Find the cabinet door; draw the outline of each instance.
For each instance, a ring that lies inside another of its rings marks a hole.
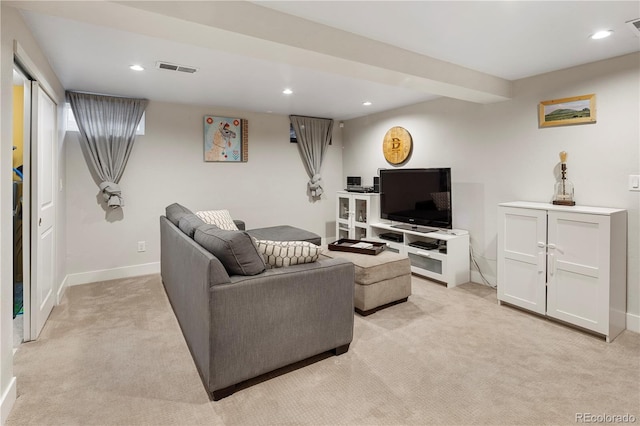
[[[365,195],[352,195],[352,202],[351,206],[352,216],[352,228],[351,238],[356,239],[364,239],[369,237],[368,232],[368,222],[371,214],[370,209],[370,197]]]
[[[549,249],[548,262],[548,288],[547,315],[604,334],[608,334],[609,285],[610,216],[559,212],[553,212],[549,213],[548,234]]]
[[[347,194],[343,194],[339,193],[337,197],[336,232],[336,239],[351,238],[351,224],[352,198]]]
[[[498,292],[498,299],[503,301],[540,314],[545,314],[546,306],[546,210],[529,209],[505,207],[499,207],[497,236],[498,262],[497,280]]]

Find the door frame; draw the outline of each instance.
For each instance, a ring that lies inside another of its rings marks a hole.
[[[14,68],[19,68],[28,81],[24,86],[29,86],[28,106],[25,92],[25,126],[30,126],[25,131],[24,162],[23,173],[24,171],[23,187],[27,188],[22,194],[27,203],[24,207],[28,211],[29,223],[23,225],[23,259],[29,259],[23,264],[24,280],[24,338],[24,342],[36,339],[33,319],[34,293],[32,288],[31,271],[32,265],[37,265],[37,260],[31,241],[33,234],[31,230],[32,226],[33,208],[32,198],[37,192],[37,181],[33,179],[33,167],[37,166],[32,163],[32,150],[37,148],[32,145],[32,127],[38,123],[32,123],[33,111],[31,83],[35,81],[39,84],[40,89],[51,99],[56,106],[54,124],[56,128],[54,141],[58,140],[59,133],[57,129],[60,120],[58,116],[60,101],[55,91],[18,41],[14,39]],[[53,258],[53,306],[57,305],[59,295],[56,291],[58,272],[57,259]],[[55,183],[59,178],[59,172],[56,166],[53,197],[57,200],[58,196]],[[54,222],[57,222],[58,205],[55,205]],[[52,151],[54,156],[58,151],[58,142]],[[59,238],[56,234],[54,241],[55,246]],[[27,277],[29,281],[28,287],[26,283]]]

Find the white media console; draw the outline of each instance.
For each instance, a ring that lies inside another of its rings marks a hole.
[[[416,274],[424,276],[430,279],[445,283],[450,288],[470,281],[470,269],[469,236],[468,232],[463,230],[444,230],[430,231],[404,224],[377,222],[370,224],[370,234],[366,240],[383,242],[387,243],[387,249],[403,254],[407,254],[411,262],[411,271]]]

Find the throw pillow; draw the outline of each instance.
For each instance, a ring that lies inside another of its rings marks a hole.
[[[174,203],[166,207],[165,211],[165,215],[174,225],[178,226],[180,218],[188,214],[193,214],[193,212],[187,208],[178,203]]]
[[[195,230],[194,236],[194,240],[219,259],[229,274],[230,275],[255,275],[265,271],[265,264],[262,255],[258,252],[255,244],[253,238],[243,231],[232,231],[220,229],[213,225],[203,225]]]
[[[192,213],[193,214],[188,214],[183,216],[179,219],[178,226],[182,232],[189,236],[190,238],[194,237],[195,230],[199,227],[206,224],[201,218],[196,215]]]
[[[315,262],[318,258],[322,251],[321,247],[306,241],[283,241],[261,240],[256,240],[258,251],[262,254],[267,265],[278,268],[291,265]]]
[[[231,217],[228,210],[213,210],[209,211],[199,211],[195,214],[200,217],[205,223],[210,224],[216,225],[218,228],[226,230],[238,230],[238,228]]]

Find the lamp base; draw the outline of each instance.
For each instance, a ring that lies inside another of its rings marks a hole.
[[[556,205],[575,206],[575,201],[569,200],[554,200],[553,199],[552,204]]]

